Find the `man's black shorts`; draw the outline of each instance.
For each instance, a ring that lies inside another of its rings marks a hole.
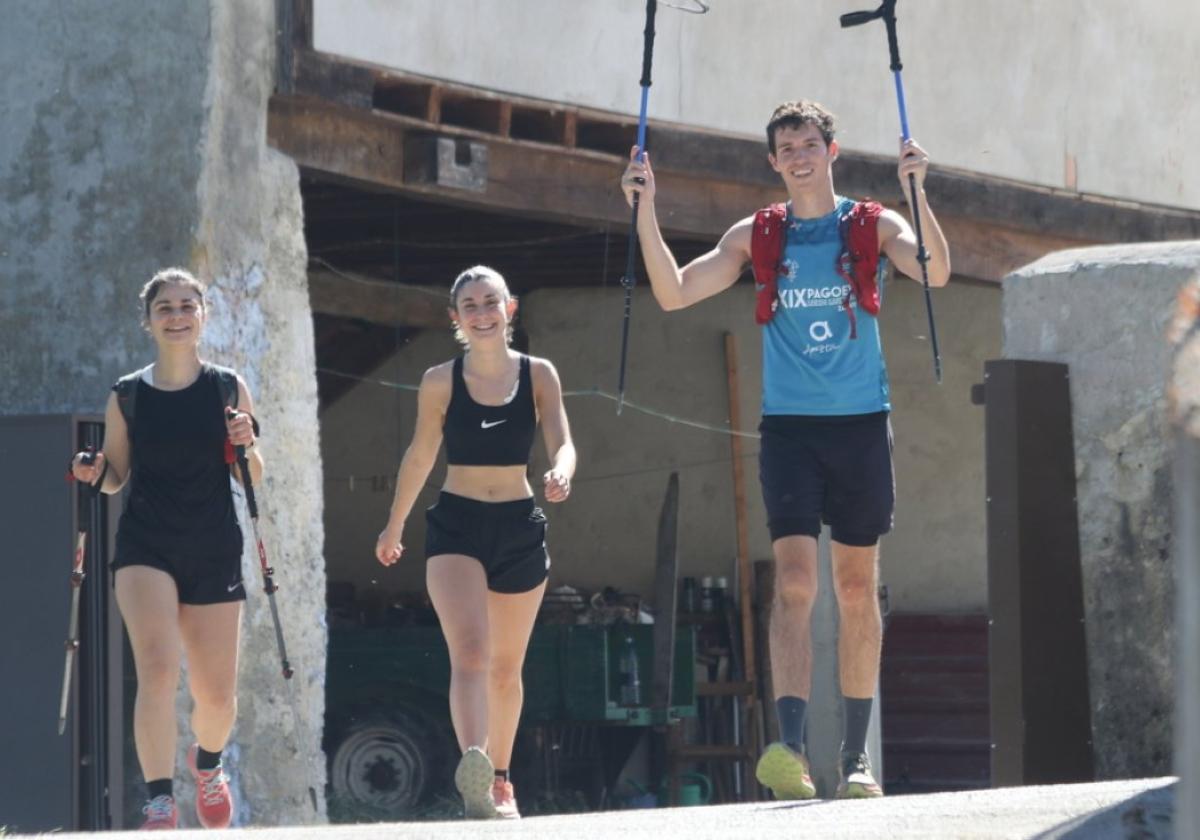
[[[500,593],[515,594],[531,591],[547,579],[550,562],[545,543],[547,520],[543,510],[536,506],[533,498],[504,502],[482,502],[442,491],[437,503],[426,511],[427,526],[425,548],[427,558],[448,554],[464,555],[479,560],[485,570],[489,590]]]
[[[819,536],[822,522],[830,525],[832,539],[845,545],[869,547],[892,528],[895,495],[890,418],[886,411],[873,414],[831,417],[767,415],[761,421],[760,478],[772,541],[791,535]]]
[[[165,572],[173,578],[177,588],[179,603],[189,605],[205,605],[246,600],[246,594],[242,576],[242,554],[240,536],[236,545],[220,551],[206,552],[187,551],[187,548],[166,550],[148,540],[137,539],[119,531],[114,559],[109,567],[114,571],[131,566],[148,566]]]

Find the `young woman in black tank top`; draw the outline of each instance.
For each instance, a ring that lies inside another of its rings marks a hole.
[[[434,464],[443,438],[446,442],[448,470],[438,502],[427,511],[427,585],[447,641],[451,660],[450,708],[462,755],[455,777],[468,817],[518,817],[519,813],[507,774],[522,703],[521,673],[529,637],[545,589],[549,562],[544,541],[546,518],[534,500],[526,469],[538,419],[552,468],[543,475],[544,497],[550,503],[567,499],[576,460],[556,370],[547,360],[520,355],[508,346],[516,305],[502,276],[480,265],[461,273],[452,286],[450,314],[466,354],[425,372],[419,390],[416,429],[400,466],[391,514],[375,548],[378,560],[387,567],[401,559],[403,526]]]
[[[177,738],[175,703],[182,652],[186,650],[194,708],[191,720],[195,740],[187,756],[196,787],[196,812],[202,826],[227,827],[233,814],[228,781],[219,762],[236,714],[236,683],[241,602],[246,597],[241,575],[242,540],[233,506],[229,469],[224,460],[225,440],[246,448],[253,481],[261,479],[262,461],[254,446],[251,396],[238,376],[238,414],[227,420],[216,370],[201,361],[197,346],[206,318],[203,285],[181,268],[158,272],[142,290],[146,328],[157,344],[157,360],[139,379],[131,429],[113,392],[106,406],[104,447],[92,465],[84,465],[80,453],[73,460],[74,477],[115,495],[129,482],[131,491],[118,528],[114,581],[115,596],[131,642],[138,682],[133,731],[138,757],[149,791],[144,828],[174,828],[179,817],[172,790]]]

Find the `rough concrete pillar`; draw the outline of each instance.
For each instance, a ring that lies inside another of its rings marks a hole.
[[[1170,415],[1175,431],[1175,484],[1176,502],[1174,523],[1178,588],[1176,661],[1179,665],[1177,698],[1175,771],[1182,778],[1176,800],[1178,804],[1177,837],[1200,837],[1200,659],[1196,655],[1200,648],[1200,275],[1181,290],[1175,317],[1168,335],[1175,351],[1170,366],[1168,395]]]
[[[1164,394],[1169,350],[1162,338],[1177,289],[1200,268],[1200,241],[1091,248],[1054,253],[1006,277],[1004,284],[1004,357],[1065,362],[1070,371],[1094,752],[1098,778],[1164,775],[1170,772],[1175,684],[1172,652],[1175,644],[1171,523],[1172,483]]]
[[[201,146],[202,168],[196,190],[199,202],[191,265],[212,284],[213,312],[206,339],[212,357],[242,370],[256,401],[255,411],[263,426],[264,481],[258,491],[261,536],[280,589],[276,596],[294,677],[284,681],[251,530],[243,514],[246,551],[243,562],[248,591],[239,674],[239,715],[228,762],[240,792],[239,823],[265,825],[323,822],[325,763],[320,741],[323,729],[325,650],[322,496],[314,346],[306,276],[307,261],[297,167],[291,160],[265,146],[267,101],[274,85],[275,3],[271,0],[211,0],[209,66],[203,102],[205,125]],[[181,695],[181,724],[188,703]]]
[[[321,751],[325,635],[322,506],[313,343],[305,277],[305,257],[297,167],[265,145],[266,100],[274,84],[274,0],[235,0],[45,4],[36,0],[12,0],[0,29],[0,370],[0,410],[5,413],[100,412],[114,378],[149,361],[154,351],[138,323],[137,291],[158,267],[176,264],[190,268],[211,285],[212,310],[202,355],[242,370],[255,397],[268,471],[260,492],[262,534],[281,589],[278,596],[295,676],[295,714],[287,700],[249,529],[244,564],[249,596],[243,627],[239,717],[227,757],[240,802],[236,820],[260,825],[323,821],[324,760]],[[192,797],[182,762],[190,703],[183,691],[179,703],[181,733],[177,782],[185,803]],[[139,818],[133,801],[125,823]]]

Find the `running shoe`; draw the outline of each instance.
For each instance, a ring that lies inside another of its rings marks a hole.
[[[225,828],[229,826],[232,818],[233,808],[231,793],[228,786],[229,778],[225,773],[221,764],[210,770],[199,770],[197,764],[198,744],[193,744],[188,751],[187,762],[196,785],[196,815],[203,828]]]
[[[456,786],[463,799],[465,815],[468,819],[492,819],[500,816],[492,796],[492,788],[495,777],[493,764],[483,750],[476,746],[471,746],[465,751],[456,769],[454,778]]]
[[[764,786],[770,789],[777,800],[807,800],[816,797],[816,789],[811,778],[807,761],[803,754],[780,742],[776,742],[769,745],[760,757],[756,769],[756,778]]]
[[[142,825],[140,830],[172,830],[177,828],[178,818],[178,811],[173,797],[165,794],[150,799],[142,810],[146,818]]]
[[[842,754],[841,759],[842,780],[839,784],[836,795],[838,799],[847,798],[874,798],[883,796],[883,791],[872,775],[870,762],[867,753],[847,752]]]

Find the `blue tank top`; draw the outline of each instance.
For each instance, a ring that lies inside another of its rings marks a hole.
[[[778,281],[779,304],[771,321],[763,329],[763,415],[852,415],[890,411],[889,388],[877,318],[859,307],[849,284],[837,273],[836,262],[842,250],[838,219],[852,208],[854,201],[839,196],[834,213],[815,219],[795,219],[788,208],[786,241]],[[851,319],[843,303],[847,298],[854,310],[857,338],[851,338]],[[882,253],[879,262],[880,278],[886,266]]]

